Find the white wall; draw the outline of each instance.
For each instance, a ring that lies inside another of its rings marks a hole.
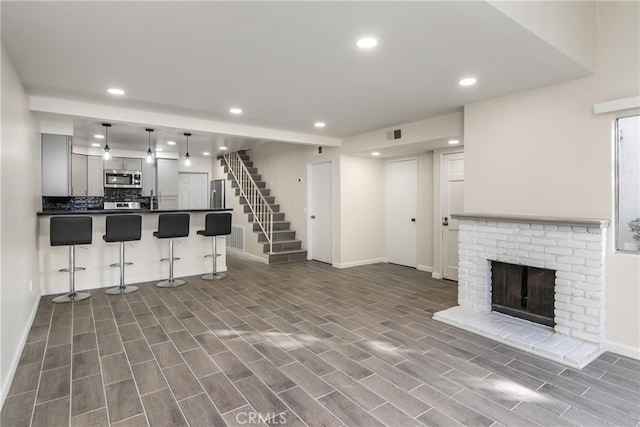
[[[40,140],[22,84],[3,45],[1,51],[1,120],[2,126],[0,144],[0,248],[0,392],[0,404],[4,402],[39,300],[39,282],[36,211],[40,208],[41,181],[40,172]]]
[[[458,112],[430,118],[414,122],[399,125],[351,137],[344,140],[341,149],[342,153],[347,154],[359,153],[388,148],[401,149],[405,147],[412,148],[419,144],[430,149],[436,148],[435,146],[429,147],[425,142],[434,141],[438,146],[442,146],[442,140],[461,136],[463,131],[463,116],[462,112]],[[387,133],[395,129],[402,129],[402,138],[398,140],[388,140]]]
[[[598,2],[598,47],[597,72],[594,76],[467,105],[465,109],[465,211],[473,213],[493,213],[584,218],[614,219],[613,194],[613,145],[612,134],[613,114],[593,115],[593,105],[599,102],[636,95],[640,92],[640,10],[638,2]],[[638,306],[640,299],[640,260],[638,256],[614,253],[612,229],[610,227],[607,263],[607,319],[606,334],[612,350],[640,358],[640,316]]]
[[[386,257],[386,224],[385,163],[380,159],[340,155],[340,202],[339,206],[341,234],[339,238],[340,250],[340,261],[333,264],[339,267],[347,267],[375,262],[383,262]]]
[[[178,164],[178,172],[193,173],[207,173],[210,181],[212,180],[213,172],[213,166],[214,160],[210,157],[200,157],[192,156],[190,166],[186,166],[184,163],[184,158],[180,158]]]

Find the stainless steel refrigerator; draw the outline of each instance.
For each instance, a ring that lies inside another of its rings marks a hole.
[[[225,194],[225,179],[219,179],[210,182],[210,187],[211,191],[210,196],[210,208],[215,209],[223,209],[226,207]]]

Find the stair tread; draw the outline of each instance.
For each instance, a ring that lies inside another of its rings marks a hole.
[[[271,231],[275,234],[276,233],[288,233],[295,232],[295,230],[275,230]],[[255,233],[261,233],[265,234],[260,230],[256,231],[253,232]]]
[[[287,222],[292,222],[290,221],[273,221],[274,224],[283,224]],[[250,224],[255,224],[259,223],[257,221],[254,221]]]
[[[305,252],[306,254],[307,250],[305,249],[297,249],[295,250],[287,250],[276,252],[266,252],[263,254],[268,255],[279,255],[286,254],[301,253]]]
[[[302,241],[299,239],[294,239],[292,240],[285,240],[274,242],[272,243],[277,244],[282,244],[297,243]],[[264,244],[268,245],[270,243],[268,242],[259,242],[260,244]]]

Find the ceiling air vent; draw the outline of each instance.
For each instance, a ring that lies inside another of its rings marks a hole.
[[[387,140],[396,140],[401,139],[401,129],[395,129],[395,130],[387,132]]]

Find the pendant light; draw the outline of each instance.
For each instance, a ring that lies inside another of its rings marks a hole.
[[[191,163],[190,158],[188,142],[191,135],[191,133],[184,133],[184,134],[186,137],[186,154],[184,158],[185,158],[185,166],[190,166]]]
[[[105,143],[103,157],[104,160],[110,160],[111,156],[110,149],[108,145],[108,128],[112,125],[108,123],[101,123],[103,124],[101,125],[105,127]]]
[[[153,154],[150,148],[150,136],[154,129],[147,128],[146,130],[148,133],[148,140],[149,142],[148,149],[146,157],[146,162],[150,164],[154,162]]]

